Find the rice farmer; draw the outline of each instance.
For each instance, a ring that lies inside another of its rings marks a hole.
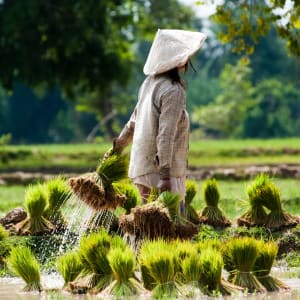
[[[182,30],[162,30],[158,29],[143,69],[146,78],[139,91],[137,104],[129,120],[118,137],[114,140],[112,149],[105,154],[104,158],[111,153],[121,153],[127,145],[132,144],[128,174],[138,188],[144,204],[146,202],[152,187],[158,188],[159,192],[168,191],[180,194],[181,198],[180,207],[180,213],[184,214],[184,203],[189,134],[189,116],[186,109],[185,85],[180,76],[181,72],[186,72],[191,57],[204,43],[206,35],[202,33]]]

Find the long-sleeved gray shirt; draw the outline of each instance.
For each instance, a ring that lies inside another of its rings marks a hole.
[[[158,75],[156,76],[148,76],[142,85],[139,92],[138,102],[123,132],[128,132],[122,138],[122,132],[119,138],[127,145],[132,140],[132,147],[130,156],[129,177],[134,178],[147,174],[156,173],[168,174],[173,177],[182,177],[186,175],[188,147],[189,133],[189,117],[186,108],[185,90],[178,82],[172,83],[170,78],[164,75]]]

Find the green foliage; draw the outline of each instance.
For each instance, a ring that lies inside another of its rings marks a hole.
[[[271,1],[271,5],[268,4],[262,1],[239,1],[227,0],[222,4],[217,6],[216,12],[213,16],[213,20],[219,24],[223,25],[223,30],[219,34],[220,40],[224,43],[232,43],[232,51],[239,53],[245,53],[250,56],[253,53],[255,44],[257,44],[261,36],[266,35],[273,24],[276,28],[279,36],[287,40],[287,47],[293,55],[300,56],[300,50],[299,37],[296,30],[299,29],[299,12],[300,6],[298,1],[293,0],[291,5],[284,14],[280,15],[276,12],[276,8],[283,8],[285,1]]]
[[[68,283],[73,281],[79,274],[82,270],[83,268],[82,263],[78,255],[78,253],[74,252],[70,252],[60,256],[57,260],[57,267],[64,280],[64,285],[67,285]]]
[[[25,191],[25,205],[28,215],[33,218],[37,217],[38,218],[42,216],[48,205],[48,196],[46,191],[43,185],[41,184],[37,184],[33,185],[29,185]]]
[[[9,234],[4,227],[0,224],[0,242],[4,241],[9,235]]]
[[[216,179],[212,178],[214,179],[207,180],[204,182],[203,187],[203,191],[204,199],[207,205],[212,206],[218,206],[218,205],[220,198],[220,193],[218,184]]]
[[[10,269],[19,276],[25,281],[26,285],[24,289],[26,291],[41,291],[42,289],[40,279],[41,281],[40,274],[40,266],[28,247],[20,246],[11,250],[10,255],[7,259],[7,262]]]
[[[159,195],[158,200],[160,202],[168,209],[170,216],[174,221],[177,216],[178,216],[179,211],[179,207],[180,195],[178,194],[172,193],[168,191],[165,191]]]
[[[211,102],[205,106],[201,106],[195,110],[192,116],[192,120],[202,126],[208,131],[212,131],[224,137],[241,135],[242,130],[241,125],[246,115],[248,109],[251,103],[251,99],[252,85],[249,79],[251,72],[247,62],[241,60],[235,65],[227,64],[220,74],[220,81],[222,92]]]

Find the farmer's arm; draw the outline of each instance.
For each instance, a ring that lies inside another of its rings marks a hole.
[[[119,138],[114,139],[113,145],[114,152],[121,153],[128,144],[132,142],[133,135],[135,126],[136,113],[136,109],[135,109],[131,116],[129,120],[126,124],[118,137]]]
[[[185,108],[185,98],[184,91],[179,85],[175,85],[161,96],[159,126],[157,140],[157,156],[159,167],[159,171],[161,179],[170,179],[170,170],[172,166],[172,161],[177,124],[180,119]]]

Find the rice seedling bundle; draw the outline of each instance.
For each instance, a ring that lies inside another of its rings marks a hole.
[[[253,268],[259,251],[258,246],[259,246],[256,239],[248,237],[243,237],[241,238],[234,238],[228,241],[223,249],[224,256],[223,256],[225,263],[225,268],[233,274],[229,278],[232,283],[238,286],[240,286],[248,290],[250,293],[255,292],[265,292],[266,290],[253,274]]]
[[[203,193],[204,199],[206,203],[206,206],[202,211],[200,215],[200,219],[202,223],[210,225],[214,227],[226,227],[231,225],[231,221],[226,217],[224,213],[218,206],[220,198],[220,193],[218,185],[216,180],[214,179],[209,179],[211,180],[206,180],[203,185]]]
[[[9,268],[11,270],[19,276],[25,281],[26,285],[23,290],[26,291],[42,291],[40,272],[40,268],[39,264],[28,247],[20,246],[16,246],[18,247],[12,248],[9,256],[6,261]]]
[[[25,191],[25,206],[27,213],[27,218],[24,220],[16,224],[16,229],[18,234],[25,235],[31,234],[32,235],[38,235],[46,233],[52,233],[55,229],[55,225],[45,218],[44,214],[48,206],[48,196],[46,190],[42,184],[38,184],[34,185],[29,185]]]
[[[58,258],[57,263],[58,270],[62,276],[64,280],[64,286],[66,287],[70,282],[74,281],[83,269],[82,261],[81,261],[77,252],[70,252],[63,255]]]
[[[197,254],[198,262],[197,270],[198,282],[201,292],[207,295],[211,295],[211,296],[220,294],[225,295],[230,295],[242,291],[242,288],[231,283],[222,278],[222,272],[224,264],[221,252],[211,247],[208,247],[201,250],[200,254]]]
[[[140,201],[139,191],[138,190],[133,184],[129,183],[122,182],[118,182],[114,184],[114,186],[121,194],[125,195],[126,198],[122,206],[125,210],[127,215],[128,214],[129,214],[132,208],[134,208],[138,203],[138,201]]]
[[[189,239],[193,237],[194,235],[198,233],[198,229],[196,225],[179,215],[179,209],[180,195],[178,194],[167,191],[166,191],[162,193],[161,193],[158,198],[158,202],[160,202],[166,207],[173,222],[175,226],[175,237],[183,239]]]
[[[294,216],[287,212],[282,208],[281,197],[279,188],[272,182],[270,182],[262,189],[261,193],[263,198],[264,204],[271,212],[268,214],[265,226],[273,230],[279,230],[283,228],[294,227],[298,224],[298,217]]]
[[[45,188],[48,194],[48,206],[44,214],[46,218],[47,218],[56,225],[62,227],[66,222],[64,218],[60,209],[65,202],[69,199],[71,195],[71,191],[69,186],[66,180],[61,176],[57,176],[49,180],[44,183]]]
[[[154,279],[155,283],[155,287],[152,291],[152,297],[156,299],[167,298],[165,299],[173,298],[178,295],[179,291],[178,287],[175,281],[175,276],[174,255],[172,252],[165,250],[158,250],[147,258],[146,263],[149,270],[150,276]]]
[[[186,186],[185,205],[185,213],[187,220],[188,220],[195,224],[199,224],[200,223],[200,219],[198,214],[192,205],[192,202],[197,192],[197,185],[195,181],[191,180],[186,180]]]
[[[260,174],[255,177],[255,179],[247,186],[246,190],[249,206],[244,214],[237,219],[237,224],[240,226],[245,226],[249,227],[256,226],[264,226],[266,222],[267,218],[267,213],[264,207],[264,197],[262,191],[270,182],[268,175],[264,174]]]
[[[114,188],[113,183],[126,178],[128,166],[128,158],[124,155],[113,155],[100,162],[95,172],[90,173],[77,177],[70,178],[68,182],[72,190],[77,197],[89,206],[96,210],[110,209],[114,209],[119,206],[122,206],[125,200],[125,196],[121,194]]]
[[[259,252],[257,257],[253,268],[253,272],[261,284],[265,287],[267,291],[272,291],[287,290],[290,288],[280,280],[271,276],[270,272],[277,255],[278,251],[278,246],[275,242],[269,241],[270,242],[259,241]]]
[[[110,249],[111,245],[111,238],[104,228],[98,232],[94,232],[87,236],[85,236],[81,239],[78,252],[83,266],[84,268],[75,281],[71,282],[69,285],[72,291],[84,291],[93,289],[93,291],[100,291],[107,287],[113,280],[113,276],[111,268],[108,261],[107,255]]]
[[[162,237],[167,238],[173,237],[175,232],[175,228],[171,218],[168,210],[161,202],[155,201],[141,206],[137,206],[131,209],[131,214],[124,216],[119,218],[119,224],[122,231],[124,233],[134,234],[141,239],[154,239]]]
[[[137,280],[134,276],[134,272],[136,264],[134,254],[130,248],[126,247],[122,249],[117,247],[111,250],[108,255],[108,260],[114,275],[114,280],[103,292],[104,296],[106,294],[115,296],[118,299],[123,299],[127,297],[132,297],[147,292],[143,287]]]
[[[155,279],[150,275],[149,258],[152,256],[153,252],[156,253],[161,250],[162,251],[172,251],[173,248],[171,248],[170,244],[165,241],[167,240],[160,239],[159,239],[151,241],[149,240],[144,241],[141,246],[138,257],[138,265],[141,273],[143,284],[144,287],[148,290],[152,290],[155,286]]]

